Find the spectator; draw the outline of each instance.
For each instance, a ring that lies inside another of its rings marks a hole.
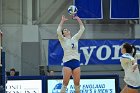
[[[15,76],[16,70],[15,72],[15,68],[11,68],[10,71],[10,76]]]
[[[49,72],[49,76],[54,76],[54,71],[52,70],[50,71]]]

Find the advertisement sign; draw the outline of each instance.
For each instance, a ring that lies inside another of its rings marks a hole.
[[[80,58],[80,61],[81,65],[86,65],[103,64],[120,64],[120,56],[122,55],[121,52],[121,45],[126,42],[130,43],[131,44],[135,45],[136,49],[137,47],[137,52],[140,52],[140,40],[79,40],[78,46],[79,44],[78,50]],[[59,41],[57,40],[49,40],[48,55],[48,65],[62,65],[62,61],[64,53]],[[140,63],[139,60],[138,62]]]
[[[116,79],[81,79],[80,82],[80,93],[117,93],[116,91],[115,80]],[[47,90],[48,88],[47,92],[48,91],[47,93],[60,93],[60,92],[62,85],[62,79],[52,79],[54,80],[48,79],[47,83],[48,85]],[[71,78],[67,87],[66,93],[75,93],[74,84],[72,79]]]
[[[8,80],[6,86],[6,93],[42,93],[42,80]]]

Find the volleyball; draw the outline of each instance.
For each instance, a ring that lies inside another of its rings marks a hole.
[[[78,10],[76,6],[74,5],[70,5],[68,8],[68,14],[71,15],[75,15],[76,14]]]

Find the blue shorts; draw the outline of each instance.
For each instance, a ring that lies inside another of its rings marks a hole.
[[[64,67],[68,67],[72,69],[73,70],[79,67],[80,67],[80,63],[79,60],[73,59],[71,60],[70,60],[64,63],[63,65]]]
[[[129,85],[126,86],[133,89],[140,89],[140,86],[136,87]]]

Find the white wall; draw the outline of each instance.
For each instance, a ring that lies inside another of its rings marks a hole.
[[[2,0],[2,10],[3,8],[2,13],[2,18],[3,16],[2,21],[2,23],[7,24],[21,24],[22,20],[21,22],[22,18],[22,0]]]
[[[22,42],[39,42],[39,37],[38,30],[38,26],[36,25],[23,25],[22,34],[23,35]]]
[[[81,38],[84,39],[120,39],[131,38],[133,37],[132,33],[134,33],[131,29],[130,25],[114,24],[85,24],[85,31]],[[40,25],[39,30],[40,34],[40,38],[43,39],[57,39],[57,35],[56,32],[58,25],[59,24],[43,24],[45,25]],[[79,25],[75,24],[67,24],[63,26],[65,27],[63,28],[67,28],[71,31],[72,35],[73,35],[78,32],[79,28]]]
[[[135,33],[135,38],[140,39],[140,25],[138,24],[136,25],[135,26],[135,32],[134,35]]]
[[[16,70],[21,72],[21,43],[24,42],[39,42],[38,30],[38,26],[34,26],[30,25],[31,26],[19,25],[4,25],[0,26],[2,27],[1,29],[3,33],[3,51],[6,52],[6,70],[9,71],[10,69],[10,68],[14,67]]]
[[[6,52],[6,60],[5,58],[6,64],[6,70],[8,70],[13,67],[17,70],[20,71],[21,71],[21,50],[22,34],[22,25],[4,25],[2,26],[3,38],[3,43],[2,41],[3,45],[3,51]]]

